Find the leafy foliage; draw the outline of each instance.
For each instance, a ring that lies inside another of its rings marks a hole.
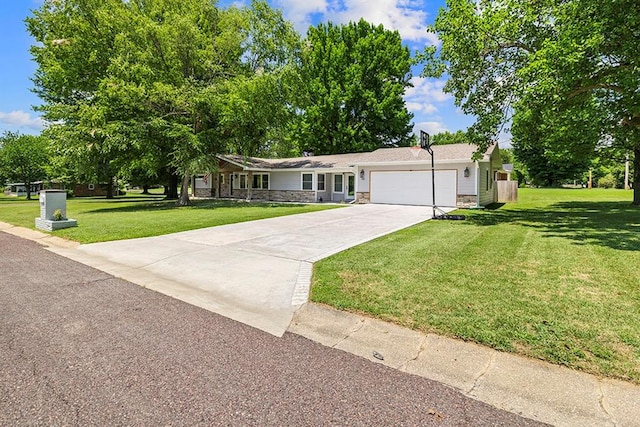
[[[447,131],[435,134],[431,137],[432,144],[437,145],[457,144],[462,143],[469,143],[465,132],[460,130],[453,133]]]
[[[271,103],[259,102],[278,90],[275,76],[291,59],[299,46],[299,37],[281,15],[268,7],[264,1],[253,1],[250,7],[219,10],[212,1],[135,0],[124,2],[117,0],[62,0],[44,3],[27,21],[29,30],[39,43],[31,49],[38,66],[35,78],[36,91],[45,103],[40,107],[46,119],[56,122],[49,130],[50,135],[60,142],[62,156],[73,159],[73,168],[77,174],[111,180],[117,174],[140,175],[140,170],[148,170],[149,178],[163,174],[181,175],[183,184],[181,204],[189,204],[186,188],[190,177],[195,171],[214,167],[215,154],[242,149],[236,145],[258,146],[265,142],[267,131],[281,115],[274,114]],[[278,98],[276,105],[285,104]]]
[[[362,20],[345,25],[321,24],[309,29],[305,48],[302,52],[301,78],[304,85],[300,100],[301,114],[294,130],[303,150],[313,151],[317,154],[329,154],[367,151],[390,145],[408,145],[412,139],[410,122],[413,115],[408,112],[402,97],[406,88],[410,86],[411,62],[409,50],[403,46],[398,32],[386,30],[381,26],[375,26]]]
[[[546,162],[552,165],[567,164],[563,177],[575,175],[595,154],[595,148],[624,148],[633,152],[636,171],[640,162],[640,81],[637,46],[640,41],[640,8],[635,0],[624,0],[603,3],[595,0],[544,0],[540,1],[514,0],[498,1],[448,0],[432,28],[442,41],[440,56],[432,46],[425,51],[424,57],[441,61],[425,69],[428,75],[439,76],[446,71],[451,77],[445,87],[465,113],[476,115],[477,120],[467,133],[481,152],[507,123],[513,122],[514,146],[520,147],[522,154],[538,156],[531,159],[520,158],[533,171]],[[634,177],[634,204],[640,204],[640,177],[637,173]]]
[[[6,132],[0,139],[0,177],[14,182],[24,183],[27,191],[27,199],[31,198],[31,183],[41,180],[46,179],[46,169],[49,159],[48,141],[44,137],[29,135],[21,135],[17,133]]]

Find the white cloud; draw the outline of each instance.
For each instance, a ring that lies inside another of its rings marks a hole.
[[[327,0],[275,0],[274,4],[282,10],[285,18],[292,22],[297,31],[302,35],[306,35],[308,27],[311,25],[311,19],[313,14],[324,14],[327,10],[328,4]]]
[[[410,102],[424,102],[428,101],[433,102],[444,102],[450,99],[452,95],[446,94],[443,90],[446,80],[435,80],[419,77],[414,77],[410,80],[414,87],[408,87],[405,93],[405,98]]]
[[[421,129],[431,135],[433,135],[444,132],[450,130],[442,122],[432,121],[427,121],[425,122],[415,123],[413,130],[414,134],[418,135]]]
[[[437,107],[433,104],[422,102],[417,102],[407,101],[406,104],[408,110],[414,112],[414,113],[419,112],[426,114],[432,114],[438,111]]]
[[[405,42],[410,41],[428,42],[430,44],[439,44],[436,34],[428,33],[426,29],[428,15],[425,11],[425,0],[278,0],[274,0],[275,4],[281,8],[286,18],[292,21],[300,33],[305,34],[314,14],[321,15],[323,19],[339,24],[343,24],[352,21],[357,21],[362,18],[374,24],[382,24],[385,28],[398,31]]]
[[[6,125],[17,127],[24,127],[29,128],[35,130],[42,130],[45,124],[44,120],[40,117],[32,117],[30,114],[20,110],[16,110],[8,113],[0,112],[0,123]]]

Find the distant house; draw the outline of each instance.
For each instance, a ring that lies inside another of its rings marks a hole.
[[[25,183],[10,183],[5,185],[5,194],[13,196],[27,196],[27,187]],[[43,181],[37,181],[30,184],[30,193],[33,195],[37,194],[39,191],[43,189]]]
[[[219,156],[218,172],[199,176],[194,181],[195,196],[294,202],[347,202],[416,205],[432,205],[431,158],[427,152],[416,147],[399,147],[395,148],[382,148],[371,152],[316,156],[282,159],[269,159],[229,155]],[[498,173],[503,173],[498,144],[492,145],[478,161],[471,160],[476,147],[466,144],[432,146],[434,152],[436,199],[437,205],[443,207],[465,207],[484,206],[498,201],[495,183]]]
[[[72,189],[74,196],[81,197],[106,196],[106,184],[73,184],[69,187]],[[55,181],[49,182],[47,186],[43,181],[38,181],[31,184],[31,195],[37,194],[42,190],[46,188],[57,189],[66,189],[62,183]],[[23,183],[12,183],[6,185],[5,194],[15,196],[26,196],[26,185]]]
[[[84,197],[105,196],[107,195],[106,184],[74,184],[70,187],[72,188],[74,197]]]

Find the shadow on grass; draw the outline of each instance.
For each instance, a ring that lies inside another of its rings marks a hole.
[[[19,198],[5,197],[0,197],[0,204],[4,203],[8,204],[23,203],[39,203],[39,198],[37,197],[32,197],[31,201],[23,197]]]
[[[468,222],[482,226],[496,225],[502,223],[511,223],[534,228],[552,237],[561,237],[573,240],[577,244],[599,245],[621,250],[640,251],[640,207],[630,205],[629,202],[560,202],[550,205],[546,209],[537,208],[513,210],[505,209],[496,209],[477,213],[467,216]]]
[[[159,198],[155,201],[148,198],[138,200],[129,198],[123,199],[111,201],[111,203],[126,202],[133,202],[137,204],[122,206],[118,206],[89,210],[86,212],[98,213],[135,212],[162,211],[180,209],[203,209],[260,207],[266,208],[271,207],[301,207],[301,204],[290,204],[255,202],[248,202],[241,200],[192,200],[188,207],[177,206],[176,200],[167,200],[163,198]],[[103,203],[107,200],[103,199]]]

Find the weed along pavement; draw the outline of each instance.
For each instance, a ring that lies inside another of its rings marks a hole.
[[[357,205],[348,207],[201,229],[155,237],[83,245],[75,249],[58,249],[58,253],[127,280],[223,315],[279,336],[285,332],[296,309],[307,300],[313,262],[348,248],[423,221],[430,217],[430,208],[410,206],[370,205]]]
[[[426,379],[398,371],[339,350],[326,347],[295,334],[286,333],[280,338],[186,303],[135,285],[46,250],[38,244],[0,231],[0,247],[6,248],[0,262],[0,425],[57,425],[64,426],[117,425],[271,425],[276,426],[359,425],[514,426],[535,426],[540,424],[466,397],[454,389]]]

